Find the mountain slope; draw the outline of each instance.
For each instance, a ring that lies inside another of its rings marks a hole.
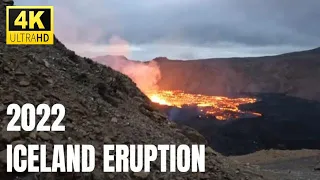
[[[169,122],[163,115],[153,108],[150,102],[128,77],[107,67],[95,63],[89,59],[80,57],[68,49],[55,38],[55,46],[5,46],[5,10],[3,0],[0,0],[0,108],[1,130],[0,152],[0,175],[1,179],[14,179],[17,174],[5,174],[6,143],[42,144],[46,143],[48,147],[47,153],[49,154],[54,143],[71,144],[91,144],[95,146],[97,155],[96,170],[90,174],[65,174],[61,173],[51,174],[22,174],[23,179],[125,179],[142,179],[138,175],[131,173],[101,173],[101,166],[102,162],[101,151],[102,143],[147,144],[167,144],[171,143],[182,144],[205,143],[203,137],[196,132],[188,128],[178,129],[174,124]],[[66,107],[66,116],[63,122],[66,126],[66,132],[42,132],[38,133],[34,132],[9,133],[5,131],[9,118],[5,114],[5,107],[12,102],[20,104],[29,103],[37,104],[42,103],[54,104],[59,102]],[[201,174],[195,173],[176,173],[168,174],[158,173],[159,161],[153,164],[152,172],[144,179],[168,179],[169,174],[171,179],[263,179],[260,175],[248,170],[244,170],[236,164],[230,162],[214,152],[207,150],[206,165],[206,173]]]
[[[183,61],[160,59],[155,60],[160,68],[161,74],[161,78],[157,84],[163,89],[182,89],[186,91],[216,95],[233,95],[242,92],[255,92],[278,93],[284,93],[302,98],[320,100],[320,87],[319,83],[320,75],[320,47],[312,50],[306,51],[283,54],[284,55],[262,57],[210,59]]]

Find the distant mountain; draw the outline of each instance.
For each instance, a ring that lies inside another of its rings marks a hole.
[[[295,96],[310,99],[320,100],[320,47],[315,49],[297,52],[293,52],[274,56],[256,57],[230,58],[217,58],[193,60],[170,60],[164,57],[159,57],[154,59],[149,63],[156,62],[161,72],[161,77],[157,83],[158,87],[162,89],[177,89],[184,90],[188,92],[201,93],[213,95],[234,95],[243,92],[257,92],[280,93],[284,93]],[[120,61],[116,63],[136,63],[124,58],[109,58],[109,64],[113,61]]]
[[[159,87],[166,89],[182,89],[186,91],[200,93],[219,95],[233,95],[242,92],[260,92],[283,93],[304,98],[320,100],[320,48],[310,50],[283,54],[275,56],[240,58],[218,58],[184,61],[171,61],[163,59],[155,60],[160,68],[161,74],[161,78],[158,83]]]

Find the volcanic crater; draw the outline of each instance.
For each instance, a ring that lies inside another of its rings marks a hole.
[[[181,125],[187,125],[199,131],[207,140],[213,149],[224,155],[243,155],[266,149],[286,149],[290,150],[301,149],[320,149],[320,111],[319,94],[320,86],[312,82],[318,81],[320,74],[319,68],[320,48],[310,50],[284,54],[276,56],[249,58],[235,58],[192,60],[185,61],[179,60],[170,60],[161,56],[149,62],[131,61],[124,57],[109,56],[96,58],[95,60],[128,75],[137,85],[154,103],[157,108],[166,113],[170,120],[174,121]]]

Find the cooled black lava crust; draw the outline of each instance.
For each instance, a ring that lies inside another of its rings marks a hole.
[[[162,110],[168,114],[169,118],[178,123],[189,126],[199,131],[207,140],[212,148],[224,155],[239,155],[251,153],[263,149],[287,149],[291,150],[307,148],[310,149],[320,149],[320,102],[301,99],[280,94],[260,94],[255,96],[261,100],[253,104],[242,105],[240,108],[243,110],[248,110],[261,113],[264,116],[253,118],[245,118],[234,120],[220,121],[211,116],[200,116],[200,112],[194,107],[174,108],[176,107],[162,107]]]

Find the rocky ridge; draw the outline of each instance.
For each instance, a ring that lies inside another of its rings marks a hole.
[[[103,143],[132,144],[144,143],[149,144],[183,144],[206,143],[203,137],[195,131],[189,128],[179,128],[153,107],[149,100],[135,85],[128,77],[107,67],[98,64],[89,59],[77,56],[73,51],[67,49],[59,40],[55,38],[55,46],[10,46],[5,44],[5,5],[11,5],[13,1],[1,0],[0,5],[0,107],[0,130],[0,175],[1,179],[26,179],[30,180],[55,179],[134,179],[242,179],[264,179],[262,176],[249,169],[234,163],[224,158],[210,148],[206,148],[206,173],[159,173],[159,161],[153,164],[152,173],[101,173],[102,156],[101,149]],[[28,174],[6,173],[6,146],[8,144],[47,144],[47,154],[51,154],[53,143],[72,144],[93,144],[96,149],[96,170],[92,173],[74,173],[70,174],[58,173],[44,173]],[[63,121],[66,127],[66,132],[6,132],[6,126],[10,118],[6,114],[6,107],[11,103],[17,103],[21,105],[25,103],[31,103],[36,105],[42,103],[50,104],[61,103],[66,107],[66,115]]]
[[[157,85],[163,89],[182,89],[189,92],[213,95],[224,95],[228,96],[237,95],[242,92],[261,93],[283,93],[291,96],[320,101],[320,87],[318,82],[320,77],[320,48],[317,48],[309,50],[284,54],[275,56],[257,57],[229,58],[219,58],[192,60],[185,61],[175,60],[169,60],[165,58],[158,58],[154,59],[157,63],[161,72],[161,78]]]

